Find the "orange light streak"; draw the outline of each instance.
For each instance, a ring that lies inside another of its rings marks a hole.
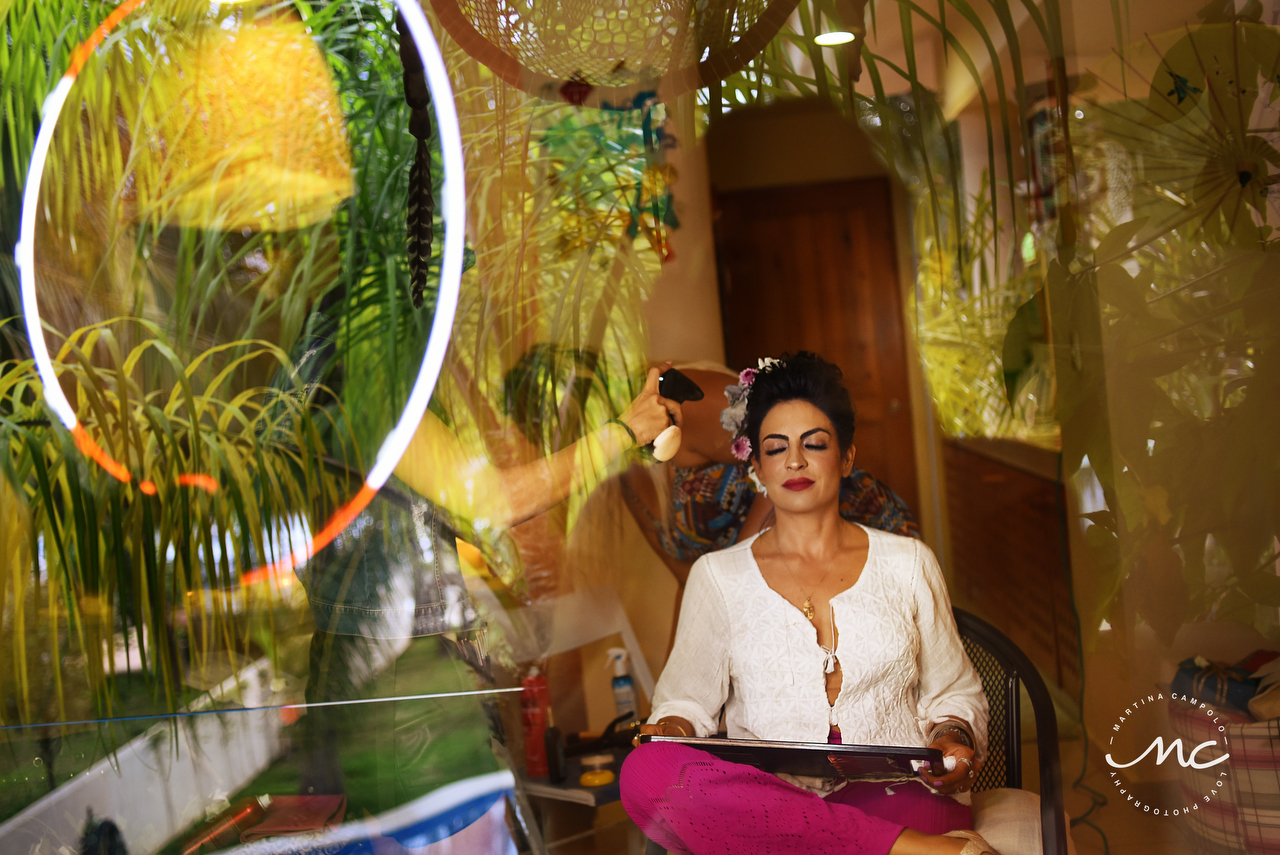
[[[120,481],[126,483],[131,482],[131,476],[126,467],[115,460],[102,449],[89,435],[84,429],[82,425],[77,423],[71,431],[78,449],[84,454],[97,462],[111,475]]]
[[[340,508],[313,539],[309,545],[274,563],[250,570],[242,576],[242,585],[246,586],[276,578],[284,585],[292,584],[291,572],[334,540],[372,500],[378,491],[366,483],[352,500]],[[107,454],[78,423],[72,430],[77,448],[100,465],[112,476],[125,483],[130,483],[133,479],[126,467]],[[214,477],[203,474],[181,474],[177,480],[179,485],[203,489],[212,494],[218,492],[220,485]],[[151,480],[139,480],[139,491],[149,496],[158,494],[157,486]]]
[[[200,488],[211,494],[216,493],[220,488],[218,481],[209,475],[201,474],[182,474],[178,476],[177,481],[179,485]]]
[[[73,78],[77,76],[90,55],[116,25],[133,10],[142,4],[145,0],[124,0],[95,30],[91,36],[79,46],[73,55],[70,67],[65,76]]]
[[[333,541],[355,518],[370,502],[378,490],[365,483],[355,497],[345,505],[338,509],[318,534],[314,536],[309,547],[298,550],[277,562],[249,571],[242,576],[242,585],[247,586],[279,577],[281,584],[292,584],[292,578],[284,574],[293,572],[294,568],[303,565],[312,556]]]

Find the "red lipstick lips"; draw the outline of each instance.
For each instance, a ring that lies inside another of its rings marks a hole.
[[[801,491],[807,489],[815,483],[813,480],[806,478],[795,478],[784,482],[782,486],[786,489],[793,491]]]

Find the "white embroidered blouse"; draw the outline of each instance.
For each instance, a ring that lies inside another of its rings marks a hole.
[[[837,633],[835,654],[844,675],[835,705],[828,703],[824,666],[828,654],[818,645],[816,628],[799,610],[766,584],[751,550],[755,537],[701,558],[693,565],[684,596],[674,648],[656,687],[651,723],[673,715],[691,721],[699,737],[715,733],[723,704],[729,738],[826,743],[830,726],[839,725],[842,743],[925,747],[930,724],[954,716],[972,725],[979,755],[985,754],[988,705],[978,677],[961,644],[941,571],[931,550],[919,540],[865,528],[870,540],[867,562],[856,584],[831,599]],[[833,789],[833,782],[787,778],[815,792]]]

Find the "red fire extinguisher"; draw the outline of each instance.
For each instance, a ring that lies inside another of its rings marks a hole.
[[[523,680],[521,699],[524,747],[526,763],[526,774],[531,777],[546,777],[549,773],[544,735],[549,724],[550,712],[550,701],[549,684],[545,677],[535,665]]]

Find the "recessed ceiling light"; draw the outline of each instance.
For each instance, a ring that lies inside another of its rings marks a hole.
[[[853,41],[855,37],[853,33],[842,31],[823,33],[815,37],[814,42],[821,46],[834,46],[844,44]]]

